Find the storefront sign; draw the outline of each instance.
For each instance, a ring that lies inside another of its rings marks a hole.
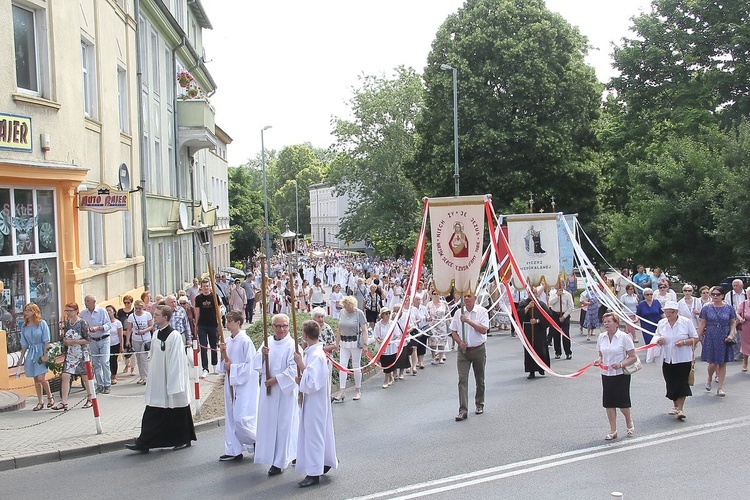
[[[30,152],[33,150],[32,143],[32,135],[31,118],[29,117],[0,113],[0,149]]]
[[[116,190],[106,184],[100,184],[94,189],[79,192],[79,201],[78,206],[79,210],[100,213],[113,213],[119,211],[125,211],[129,210],[129,202],[130,196],[129,192]]]

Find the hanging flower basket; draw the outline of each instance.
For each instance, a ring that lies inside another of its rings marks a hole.
[[[187,92],[189,97],[191,98],[195,98],[198,96],[199,92],[200,91],[196,88],[189,88]]]
[[[184,88],[188,88],[190,84],[194,79],[193,78],[188,72],[184,71],[179,73],[178,73],[177,77],[179,85]]]

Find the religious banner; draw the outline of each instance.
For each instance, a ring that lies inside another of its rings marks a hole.
[[[432,239],[433,271],[434,286],[440,294],[450,293],[451,286],[455,286],[456,293],[461,294],[475,291],[482,263],[484,228],[484,207],[486,196],[470,196],[429,199],[430,218]]]
[[[559,256],[560,279],[564,279],[573,273],[575,251],[573,243],[570,238],[570,234],[565,225],[572,229],[573,235],[577,226],[575,213],[568,215],[560,215],[557,220],[558,228]]]
[[[518,264],[520,271],[530,285],[535,286],[544,283],[552,285],[556,282],[560,273],[560,256],[558,232],[557,214],[526,214],[506,216],[510,249]],[[516,279],[513,284],[520,287],[520,282]]]
[[[78,193],[79,199],[78,208],[82,211],[88,211],[105,214],[120,211],[129,211],[129,205],[130,193],[126,191],[119,191],[106,184],[100,184],[94,189],[88,189]]]

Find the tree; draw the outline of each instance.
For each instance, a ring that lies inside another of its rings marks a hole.
[[[336,192],[349,198],[350,208],[341,221],[339,238],[357,242],[369,237],[375,243],[377,252],[382,255],[394,255],[408,253],[413,249],[419,224],[419,199],[412,183],[405,174],[405,166],[414,153],[414,125],[422,105],[423,89],[420,76],[412,68],[398,67],[392,77],[378,76],[361,76],[359,88],[353,89],[354,94],[349,103],[351,119],[335,118],[333,133],[337,139],[332,148],[336,155],[331,165],[327,181],[336,187]]]
[[[288,146],[281,150],[277,158],[270,166],[269,173],[273,180],[269,185],[269,193],[273,192],[273,200],[280,217],[282,226],[287,222],[292,230],[296,229],[297,205],[295,198],[295,180],[298,184],[298,191],[300,234],[310,234],[310,217],[309,186],[321,182],[328,166],[320,160],[327,155],[320,150],[312,147],[308,142],[304,144]]]
[[[598,170],[596,162],[590,160],[590,150],[595,144],[592,125],[598,114],[601,91],[593,70],[583,62],[588,49],[586,38],[560,16],[547,10],[542,0],[468,0],[462,9],[447,18],[437,32],[424,74],[426,97],[424,111],[417,123],[416,156],[409,170],[411,179],[423,193],[440,196],[452,195],[454,162],[452,74],[439,68],[446,63],[458,70],[459,154],[461,194],[492,194],[494,203],[501,213],[528,210],[529,192],[535,192],[536,207],[549,209],[549,198],[555,196],[558,210],[578,211],[583,219],[590,218],[596,206]]]
[[[730,226],[718,233],[721,218],[727,216],[727,186],[731,183],[725,150],[732,139],[715,127],[696,137],[671,136],[647,161],[638,161],[629,167],[629,176],[632,184],[627,192],[629,201],[621,212],[611,213],[604,217],[600,225],[605,242],[619,260],[635,256],[640,263],[665,268],[698,285],[715,284],[717,279],[737,270],[738,257],[733,251],[733,245],[742,238],[728,238]]]

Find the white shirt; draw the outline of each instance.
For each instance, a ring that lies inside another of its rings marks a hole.
[[[733,306],[736,312],[743,301],[747,300],[747,293],[744,291],[738,294],[733,289],[725,294],[725,303]]]
[[[602,374],[608,376],[620,375],[623,374],[621,367],[613,370],[612,365],[616,363],[622,363],[627,357],[627,351],[635,349],[633,341],[630,335],[622,331],[618,330],[610,342],[609,335],[606,331],[600,334],[597,341],[597,349],[600,353],[602,357],[602,365],[609,367],[606,371],[602,369]]]
[[[638,303],[639,303],[639,299],[637,294],[629,295],[626,293],[619,298],[623,304],[632,315],[636,315],[636,311]]]
[[[477,347],[485,343],[486,339],[486,333],[481,333],[476,330],[468,323],[463,323],[465,329],[466,341],[467,347]],[[483,307],[475,304],[472,311],[464,310],[463,314],[467,316],[472,321],[488,328],[489,328],[489,320],[488,311]],[[450,327],[451,332],[457,332],[460,339],[462,335],[462,323],[460,318],[462,313],[460,308],[455,311]]]
[[[661,356],[663,361],[671,364],[678,363],[691,362],[693,358],[693,351],[691,346],[687,345],[676,346],[677,341],[684,341],[690,338],[698,338],[696,329],[692,322],[687,318],[678,316],[674,326],[670,325],[667,318],[663,318],[658,322],[656,331],[651,343],[656,343],[659,338],[663,337],[666,342],[661,347]]]
[[[560,293],[551,294],[549,301],[548,306],[555,314],[553,315],[556,320],[561,316],[564,318],[568,318],[574,309],[574,305],[572,295],[566,290],[562,290],[562,300],[560,298]],[[561,308],[561,301],[563,306]],[[560,312],[562,309],[562,315]]]
[[[687,304],[684,297],[678,302],[678,314],[682,317],[689,318],[697,329],[698,323],[698,316],[702,307],[700,299],[693,297],[691,304]]]

